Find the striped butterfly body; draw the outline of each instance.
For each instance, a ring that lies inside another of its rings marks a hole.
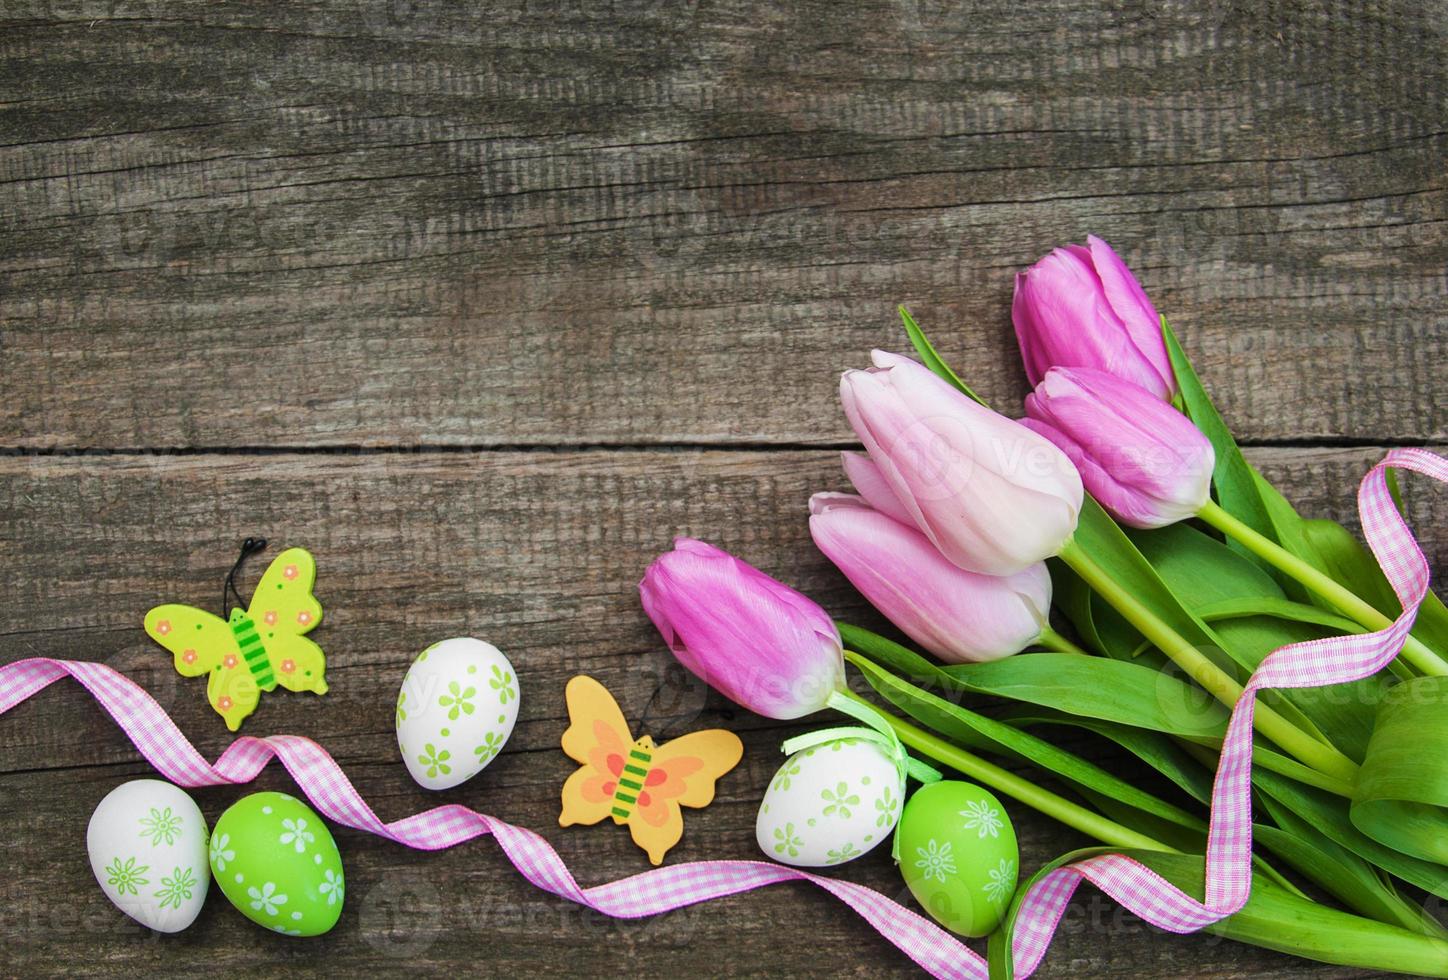
[[[319,646],[304,635],[320,623],[323,609],[311,592],[315,577],[315,560],[305,549],[291,548],[278,555],[264,573],[246,610],[235,608],[225,620],[203,610],[183,604],[166,604],[150,609],[145,618],[145,632],[173,654],[176,670],[184,676],[207,675],[207,699],[232,732],[255,710],[261,694],[281,686],[289,690],[326,693],[325,656]]]
[[[595,824],[611,816],[615,824],[628,826],[634,842],[646,851],[652,864],[659,865],[667,851],[680,841],[683,831],[682,806],[702,808],[713,800],[716,780],[736,766],[742,756],[742,743],[734,733],[717,729],[691,733],[656,746],[647,734],[635,740],[614,697],[596,680],[582,675],[571,678],[565,691],[571,724],[561,738],[564,752],[581,765],[563,784],[560,826]]]
[[[611,814],[618,823],[626,822],[636,805],[650,806],[651,796],[646,787],[659,785],[667,778],[662,770],[654,770],[651,764],[655,746],[651,738],[646,735],[631,745],[627,759],[616,754],[610,755],[607,762],[610,773],[616,777],[611,790],[613,803]],[[605,782],[604,789],[610,789]]]

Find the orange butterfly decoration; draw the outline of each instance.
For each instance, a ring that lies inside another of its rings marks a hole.
[[[657,746],[647,734],[635,740],[615,699],[598,681],[581,674],[570,679],[565,692],[571,724],[562,737],[562,750],[581,765],[563,784],[560,826],[597,824],[610,815],[616,824],[627,824],[634,842],[647,853],[652,864],[660,865],[667,851],[680,841],[683,831],[682,806],[702,808],[714,799],[716,780],[736,766],[742,757],[743,745],[735,734],[719,729],[694,732]]]

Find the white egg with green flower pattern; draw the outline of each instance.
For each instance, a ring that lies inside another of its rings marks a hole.
[[[821,867],[837,865],[862,855],[890,838],[901,812],[903,787],[895,764],[880,744],[860,738],[843,738],[805,749],[791,756],[778,771],[765,794],[757,816],[756,833],[759,846],[770,858],[797,867]]]
[[[168,934],[188,928],[200,912],[211,880],[207,854],[208,830],[201,812],[189,795],[171,783],[150,779],[128,781],[110,792],[95,809],[87,829],[87,848],[92,869],[106,897],[124,913],[149,928]]]
[[[419,654],[405,676],[396,707],[396,728],[399,746],[410,775],[425,789],[440,790],[456,786],[475,776],[497,756],[513,731],[519,707],[519,683],[511,662],[494,646],[474,638],[452,638],[435,643]]]

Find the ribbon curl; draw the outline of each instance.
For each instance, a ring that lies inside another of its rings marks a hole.
[[[557,853],[539,834],[452,803],[384,824],[324,748],[308,738],[290,735],[238,738],[210,765],[154,699],[134,682],[100,663],[31,658],[0,666],[0,715],[65,676],[73,677],[95,697],[146,759],[167,779],[184,787],[249,783],[276,757],[319,812],[336,823],[421,850],[441,850],[490,834],[519,873],[540,889],[617,918],[639,918],[782,882],[807,881],[837,897],[933,977],[989,980],[984,958],[920,915],[863,886],[761,861],[703,861],[660,868],[589,888],[580,886]],[[1397,509],[1385,482],[1387,468],[1403,468],[1448,483],[1448,460],[1419,448],[1393,450],[1362,479],[1358,497],[1363,534],[1400,602],[1403,612],[1387,629],[1371,633],[1318,639],[1281,647],[1262,662],[1233,709],[1214,785],[1206,861],[1206,900],[1201,903],[1137,861],[1116,853],[1096,856],[1056,870],[1038,880],[1021,902],[1011,946],[1018,976],[1026,977],[1038,967],[1075,888],[1085,879],[1149,923],[1173,932],[1193,932],[1227,917],[1245,905],[1251,888],[1251,782],[1252,715],[1257,693],[1262,689],[1312,687],[1353,681],[1378,672],[1398,654],[1428,591],[1429,566]]]

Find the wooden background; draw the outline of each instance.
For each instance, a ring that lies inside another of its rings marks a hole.
[[[1448,6],[1410,2],[1136,2],[618,0],[445,4],[392,0],[258,4],[136,0],[0,0],[0,661],[39,655],[105,660],[147,686],[209,757],[230,742],[221,722],[140,630],[143,611],[162,599],[214,607],[239,539],[254,532],[316,553],[332,693],[268,696],[244,731],[301,733],[322,740],[386,819],[452,799],[541,831],[588,885],[647,867],[621,828],[557,828],[565,679],[584,670],[606,682],[636,717],[669,661],[635,601],[638,575],[676,532],[705,536],[804,589],[840,615],[877,623],[808,542],[803,505],[811,491],[843,487],[835,451],[852,443],[835,398],[838,371],[904,341],[892,308],[907,302],[958,370],[997,404],[1017,404],[1025,389],[1008,322],[1011,273],[1057,243],[1098,232],[1119,247],[1173,323],[1252,458],[1308,511],[1352,522],[1354,483],[1388,445],[1444,445],[1448,243]],[[75,684],[62,683],[0,720],[0,972],[454,973],[678,976],[794,972],[839,976],[912,974],[912,965],[843,907],[805,886],[778,887],[642,922],[609,922],[528,888],[487,841],[427,856],[342,830],[348,905],[333,934],[305,942],[263,933],[213,894],[196,926],[176,937],[149,935],[109,906],[88,872],[84,826],[105,792],[150,770]],[[430,641],[467,633],[495,641],[519,667],[524,692],[519,727],[502,758],[466,786],[434,796],[412,784],[398,758],[391,711],[405,666]],[[1168,938],[1084,891],[1042,976],[1354,976],[1204,936]],[[759,720],[691,687],[678,695],[706,723],[739,729],[747,756],[669,859],[755,857],[753,814],[791,726]],[[1415,526],[1437,568],[1448,566],[1448,495],[1409,485]],[[1080,843],[1074,834],[1015,806],[1027,868]],[[835,873],[909,900],[883,849]],[[212,821],[242,789],[196,793]]]

